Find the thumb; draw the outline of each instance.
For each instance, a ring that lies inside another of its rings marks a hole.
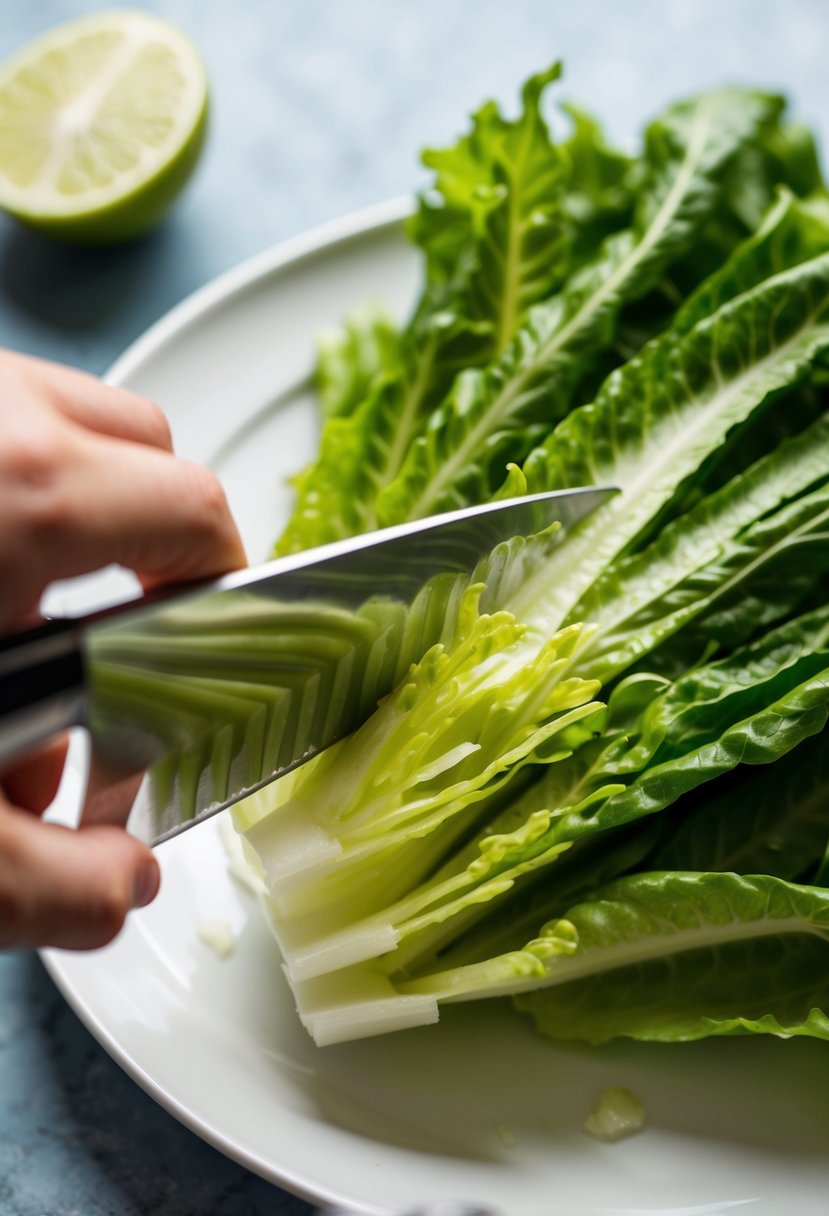
[[[6,803],[0,803],[0,947],[30,947],[53,946],[72,949],[92,949],[110,942],[120,930],[130,909],[148,904],[156,894],[161,880],[157,862],[151,850],[118,827],[90,824],[75,830],[47,823]]]

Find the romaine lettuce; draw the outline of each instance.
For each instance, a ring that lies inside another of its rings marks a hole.
[[[441,1002],[513,994],[545,1033],[602,1042],[615,1035],[667,1039],[759,1032],[829,1036],[829,917],[826,772],[829,704],[829,445],[826,369],[829,355],[829,207],[809,134],[787,125],[780,97],[724,88],[672,107],[646,130],[642,154],[633,162],[607,148],[594,121],[572,107],[570,137],[554,145],[542,116],[541,99],[556,67],[528,81],[519,118],[509,123],[491,103],[454,148],[425,156],[437,176],[411,227],[425,254],[425,292],[406,331],[382,349],[344,340],[340,370],[330,378],[321,458],[302,478],[283,549],[508,493],[614,483],[622,491],[564,538],[517,538],[453,591],[440,639],[356,734],[237,809],[236,823],[265,870],[265,902],[305,1024],[320,1044],[434,1020]]]

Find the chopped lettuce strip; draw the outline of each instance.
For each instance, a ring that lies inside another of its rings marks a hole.
[[[334,749],[297,772],[285,802],[245,826],[245,837],[261,860],[272,884],[271,915],[291,973],[300,979],[330,968],[347,954],[353,959],[383,952],[417,927],[446,917],[467,901],[470,880],[483,890],[487,867],[492,881],[482,899],[503,885],[507,842],[499,857],[492,841],[486,861],[477,863],[472,880],[466,875],[407,894],[477,822],[477,811],[538,752],[598,708],[592,697],[598,685],[575,678],[560,679],[580,631],[568,628],[535,653],[523,647],[523,631],[507,613],[477,616],[477,589],[471,590],[454,645],[434,647],[345,747]]]

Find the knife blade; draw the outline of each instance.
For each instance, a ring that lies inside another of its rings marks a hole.
[[[484,609],[498,607],[498,598],[573,527],[615,492],[612,488],[590,487],[523,497],[447,513],[352,538],[207,581],[173,587],[78,618],[58,620],[0,639],[0,764],[62,730],[79,725],[90,731],[94,752],[113,773],[150,772],[127,827],[153,845],[223,809],[306,761],[360,726],[415,661],[450,633],[462,593],[473,579],[486,581]]]

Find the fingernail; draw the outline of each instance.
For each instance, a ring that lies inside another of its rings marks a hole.
[[[160,884],[160,874],[157,862],[153,858],[143,864],[136,877],[134,885],[132,907],[137,908],[146,906],[156,897]]]

